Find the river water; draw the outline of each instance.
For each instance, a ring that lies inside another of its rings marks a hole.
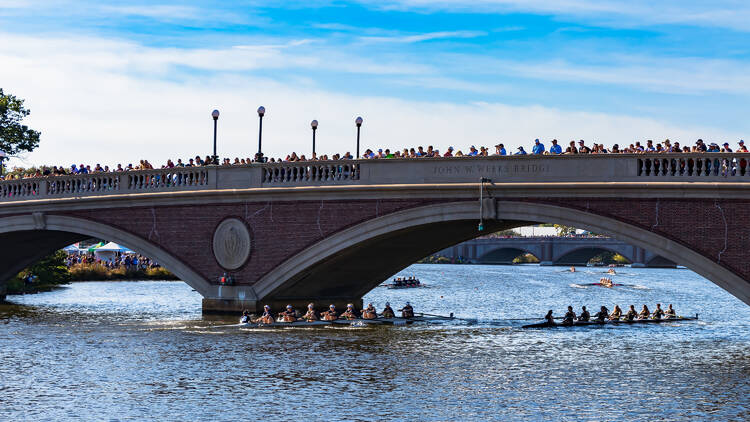
[[[200,296],[182,282],[106,282],[78,283],[50,293],[8,297],[15,305],[0,305],[0,420],[313,420],[618,420],[750,420],[750,314],[745,304],[689,270],[620,268],[613,280],[628,285],[611,289],[584,285],[601,278],[604,268],[584,268],[573,274],[558,267],[504,266],[414,265],[399,275],[415,275],[430,287],[404,290],[375,289],[364,298],[381,308],[386,299],[397,306],[408,300],[421,312],[480,318],[478,323],[455,322],[401,327],[248,329],[220,326],[237,320],[201,317]],[[673,303],[680,315],[700,314],[700,321],[638,326],[586,327],[523,331],[513,318],[542,315],[550,308],[560,315],[568,304],[590,308],[648,304],[651,309],[656,302]]]

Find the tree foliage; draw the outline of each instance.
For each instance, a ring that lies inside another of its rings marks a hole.
[[[553,224],[557,232],[558,236],[564,236],[571,235],[576,233],[576,228],[574,227],[557,224]]]
[[[19,278],[23,278],[29,275],[37,276],[39,284],[64,284],[70,282],[71,276],[66,265],[67,255],[64,251],[60,250],[52,254],[43,258],[24,270],[19,274]]]
[[[15,155],[24,151],[29,152],[35,149],[39,145],[40,132],[31,129],[27,126],[22,124],[23,119],[29,116],[31,111],[24,107],[24,100],[10,94],[5,94],[0,87],[0,150],[4,151],[9,155]]]

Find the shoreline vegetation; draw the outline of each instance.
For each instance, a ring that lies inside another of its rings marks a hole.
[[[613,252],[603,252],[589,260],[589,264],[596,265],[624,265],[629,264],[629,261],[621,255]],[[471,262],[461,257],[453,259],[447,257],[432,255],[417,261],[417,263],[424,264],[475,264],[475,262]],[[513,260],[513,264],[531,264],[540,263],[539,259],[530,253],[526,253],[518,256]]]
[[[7,283],[7,295],[31,294],[50,291],[61,286],[74,282],[89,281],[117,281],[140,280],[179,280],[176,276],[163,267],[141,268],[128,268],[124,266],[109,268],[101,263],[81,263],[70,266],[66,266],[67,254],[63,251],[58,251],[21,271]],[[29,281],[29,276],[33,276],[33,281]]]

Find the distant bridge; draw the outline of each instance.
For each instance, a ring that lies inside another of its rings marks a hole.
[[[481,264],[512,264],[515,258],[525,254],[530,254],[539,259],[541,265],[565,265],[584,266],[594,257],[604,252],[614,252],[623,256],[635,267],[675,267],[676,263],[638,247],[617,239],[605,237],[549,237],[540,237],[479,238],[458,244],[439,252],[434,255]]]
[[[321,161],[179,168],[2,181],[0,185],[0,298],[4,297],[5,282],[17,272],[47,254],[79,240],[92,237],[110,240],[158,261],[202,295],[204,311],[231,312],[260,309],[266,303],[277,309],[289,302],[302,307],[312,300],[320,305],[360,302],[363,295],[386,279],[420,259],[480,235],[540,223],[556,223],[605,234],[694,270],[750,305],[750,262],[747,258],[750,239],[750,154],[732,153],[695,154],[523,156]],[[234,286],[219,285],[218,278],[226,271],[237,280]],[[485,230],[477,231],[480,217]]]

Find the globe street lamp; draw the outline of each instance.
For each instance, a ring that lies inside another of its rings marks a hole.
[[[212,117],[214,122],[213,143],[213,163],[217,165],[218,165],[217,146],[217,123],[220,113],[218,110],[214,110],[211,114]]]
[[[360,129],[363,122],[363,118],[362,117],[358,117],[355,119],[355,123],[357,127],[357,140],[356,151],[356,155],[355,159],[359,159],[360,157],[359,151],[360,139]]]
[[[316,120],[312,120],[311,124],[312,132],[313,130],[312,145],[312,157],[315,158],[316,150],[316,131],[318,127],[318,121]]]
[[[258,151],[255,157],[256,162],[263,162],[263,155],[261,146],[262,144],[262,120],[264,116],[265,112],[265,107],[260,106],[257,111],[259,118],[259,132]]]

